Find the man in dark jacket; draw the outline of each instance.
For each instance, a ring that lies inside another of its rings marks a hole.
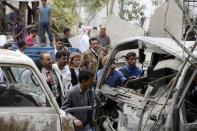
[[[93,79],[94,75],[91,71],[85,70],[79,72],[79,76],[78,77],[80,84],[75,86],[70,90],[66,93],[65,98],[63,102],[62,109],[64,110],[68,108],[79,107],[89,106],[93,105],[93,97],[92,93],[90,89],[93,85],[94,84]],[[92,111],[78,111],[76,112],[71,112],[71,113],[73,117],[73,122],[75,127],[75,131],[92,131],[91,127],[92,119]]]
[[[65,46],[68,47],[72,47],[69,41],[69,38],[71,34],[70,33],[71,29],[70,31],[70,28],[65,27],[64,30],[64,34],[63,41]]]

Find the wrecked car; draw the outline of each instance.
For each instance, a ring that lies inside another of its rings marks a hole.
[[[165,38],[137,37],[135,38],[129,38],[116,46],[112,52],[104,68],[96,88],[97,100],[97,109],[95,118],[99,124],[98,123],[97,130],[116,131],[114,130],[123,131],[171,131],[192,131],[197,130],[197,80],[197,72],[196,59],[187,57],[188,54],[184,52],[182,48],[178,46],[176,42],[171,39]],[[139,54],[139,60],[141,62],[136,65],[144,70],[144,75],[138,79],[128,79],[124,85],[120,87],[111,87],[105,84],[106,75],[110,66],[115,58],[117,62],[117,69],[125,64],[124,54],[131,51]],[[190,49],[194,42],[183,42],[184,48]],[[196,49],[192,54],[196,55]],[[140,58],[142,56],[146,56],[147,57]]]
[[[24,55],[16,53],[16,52],[8,50],[0,50],[0,122],[0,130],[9,131],[68,131],[72,131],[74,130],[72,122],[69,116],[65,112],[60,109],[47,84],[42,77],[42,76],[38,69],[32,60],[28,57]]]

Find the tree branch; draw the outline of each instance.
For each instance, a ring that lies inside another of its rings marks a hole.
[[[5,6],[6,5],[11,9],[17,12],[18,13],[20,13],[19,9],[16,8],[10,4],[5,1],[3,2]]]

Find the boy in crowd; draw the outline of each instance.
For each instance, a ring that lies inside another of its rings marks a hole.
[[[136,64],[136,58],[137,60],[136,53],[134,52],[129,52],[131,53],[127,53],[126,56],[126,60],[127,64],[120,69],[120,70],[127,79],[130,78],[135,79],[140,78],[143,74],[143,70],[137,67]]]

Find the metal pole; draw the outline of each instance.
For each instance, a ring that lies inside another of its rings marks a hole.
[[[73,112],[82,111],[86,111],[93,110],[95,108],[92,106],[85,106],[83,107],[78,107],[68,108],[64,111],[67,112]]]

